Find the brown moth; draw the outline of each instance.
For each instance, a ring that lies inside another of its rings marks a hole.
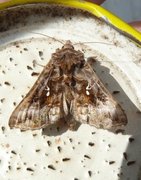
[[[63,120],[67,123],[70,129],[74,129],[77,122],[84,123],[94,126],[97,128],[110,129],[118,127],[122,125],[126,125],[127,119],[125,114],[121,107],[104,86],[95,73],[88,62],[86,62],[84,58],[84,54],[80,51],[76,51],[70,41],[67,41],[65,45],[61,49],[57,49],[55,53],[52,54],[52,57],[48,64],[45,66],[42,72],[37,80],[29,92],[26,96],[16,108],[13,112],[9,121],[9,125],[12,129],[14,127],[19,128],[22,130],[32,130],[46,127],[47,126]]]

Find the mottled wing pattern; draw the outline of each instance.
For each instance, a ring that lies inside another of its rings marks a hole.
[[[62,94],[57,94],[55,95],[50,93],[52,89],[49,89],[48,84],[50,84],[49,80],[54,67],[50,67],[50,65],[47,65],[44,69],[43,71],[34,85],[26,96],[17,107],[12,114],[9,121],[9,125],[12,129],[14,127],[19,128],[22,130],[26,130],[30,129],[32,130],[42,128],[49,124],[53,124],[54,123],[60,119],[62,115],[62,106],[61,102]]]
[[[117,102],[107,90],[104,86],[88,63],[85,63],[85,65],[80,71],[78,74],[79,78],[81,75],[85,81],[86,80],[88,83],[87,87],[81,89],[84,89],[78,94],[76,93],[71,105],[71,112],[75,120],[82,123],[87,123],[98,128],[111,129],[124,125],[126,125],[127,121],[126,115],[120,106]]]

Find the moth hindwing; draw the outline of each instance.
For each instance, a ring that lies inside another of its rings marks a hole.
[[[39,77],[29,92],[26,96],[20,103],[13,112],[11,116],[9,121],[9,125],[11,128],[15,127],[24,130],[32,129],[37,129],[42,128],[48,125],[64,120],[68,125],[70,129],[75,127],[76,122],[85,123],[94,126],[98,128],[111,129],[122,125],[126,125],[127,119],[125,114],[121,107],[117,102],[111,95],[104,86],[95,73],[89,64],[84,58],[84,54],[80,51],[76,51],[70,41],[67,41],[65,45],[60,49],[53,53],[50,61],[44,68]]]

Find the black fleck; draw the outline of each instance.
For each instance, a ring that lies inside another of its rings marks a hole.
[[[130,143],[134,141],[135,139],[131,137],[130,136],[129,141]]]
[[[37,152],[38,152],[42,151],[39,149],[34,150]]]
[[[31,135],[33,135],[33,137],[37,136],[37,134],[36,133]]]
[[[4,132],[6,128],[3,126],[1,128],[3,132]]]
[[[111,144],[108,144],[108,147],[111,148]]]
[[[0,101],[2,104],[5,100],[5,98],[2,98]]]
[[[42,57],[43,55],[43,51],[39,51],[39,56]]]
[[[9,59],[11,63],[13,60],[13,58],[11,57]]]
[[[37,76],[41,73],[34,72],[32,72],[31,76]]]
[[[71,159],[69,158],[63,158],[62,161],[65,161],[63,162],[68,161]]]
[[[129,161],[128,163],[127,161],[127,166],[129,166],[135,164],[136,161]]]
[[[28,51],[28,49],[26,48],[23,49],[24,51]]]
[[[16,106],[16,102],[13,102],[13,105]]]
[[[72,144],[73,140],[72,137],[71,139],[70,137],[69,140]]]
[[[113,91],[113,94],[117,94],[121,92],[119,91]]]
[[[62,149],[59,145],[57,148],[60,153],[62,150]]]
[[[8,166],[8,169],[11,170],[13,168],[10,166]]]
[[[28,71],[29,70],[33,70],[33,68],[29,66],[27,66]]]
[[[123,155],[126,161],[127,159],[128,161],[128,157],[126,152],[124,152]]]
[[[32,171],[33,172],[35,171],[31,168],[29,167],[25,169],[28,171]]]
[[[91,159],[90,156],[86,155],[84,155],[85,158],[90,159]]]
[[[13,150],[12,149],[11,153],[16,155],[17,153]]]
[[[51,144],[51,141],[47,141],[48,146],[51,146],[52,142]]]
[[[96,134],[96,132],[92,132],[92,135]]]
[[[54,166],[52,165],[48,165],[48,168],[54,170],[56,170]]]
[[[17,170],[20,170],[21,168],[22,167],[17,167]]]
[[[10,83],[6,81],[7,82],[4,82],[5,85],[10,86],[11,84]]]
[[[110,161],[109,164],[110,165],[114,164],[116,162],[114,161]]]
[[[90,146],[94,146],[95,144],[91,142],[89,142],[88,145]]]
[[[92,175],[92,171],[88,171],[89,177],[93,176]]]

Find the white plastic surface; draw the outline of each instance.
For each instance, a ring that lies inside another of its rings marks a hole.
[[[0,33],[0,128],[0,180],[46,180],[85,180],[89,179],[98,180],[136,180],[140,177],[141,155],[141,68],[140,64],[141,58],[141,49],[132,42],[112,28],[93,17],[79,11],[66,10],[59,8],[55,15],[55,9],[47,11],[48,7],[44,5],[38,6],[27,5],[25,9],[13,8],[14,12],[21,12],[21,21]],[[85,124],[81,125],[76,131],[70,131],[63,124],[58,126],[54,125],[43,130],[30,131],[22,132],[18,129],[10,129],[8,126],[9,117],[16,106],[28,92],[36,80],[38,76],[33,76],[33,72],[40,73],[43,68],[41,65],[46,65],[50,58],[52,53],[58,48],[62,47],[62,44],[51,38],[51,36],[63,42],[70,39],[75,48],[84,52],[86,59],[90,57],[94,57],[98,60],[93,65],[98,75],[111,93],[118,91],[114,96],[126,112],[128,120],[128,124],[125,129],[124,133],[115,134],[105,130],[101,130]],[[41,33],[50,37],[46,37],[32,32]],[[34,66],[35,60],[39,65]],[[28,14],[25,19],[24,13]],[[35,14],[35,9],[39,10]],[[53,9],[50,5],[49,9]],[[79,42],[83,44],[75,44]]]

